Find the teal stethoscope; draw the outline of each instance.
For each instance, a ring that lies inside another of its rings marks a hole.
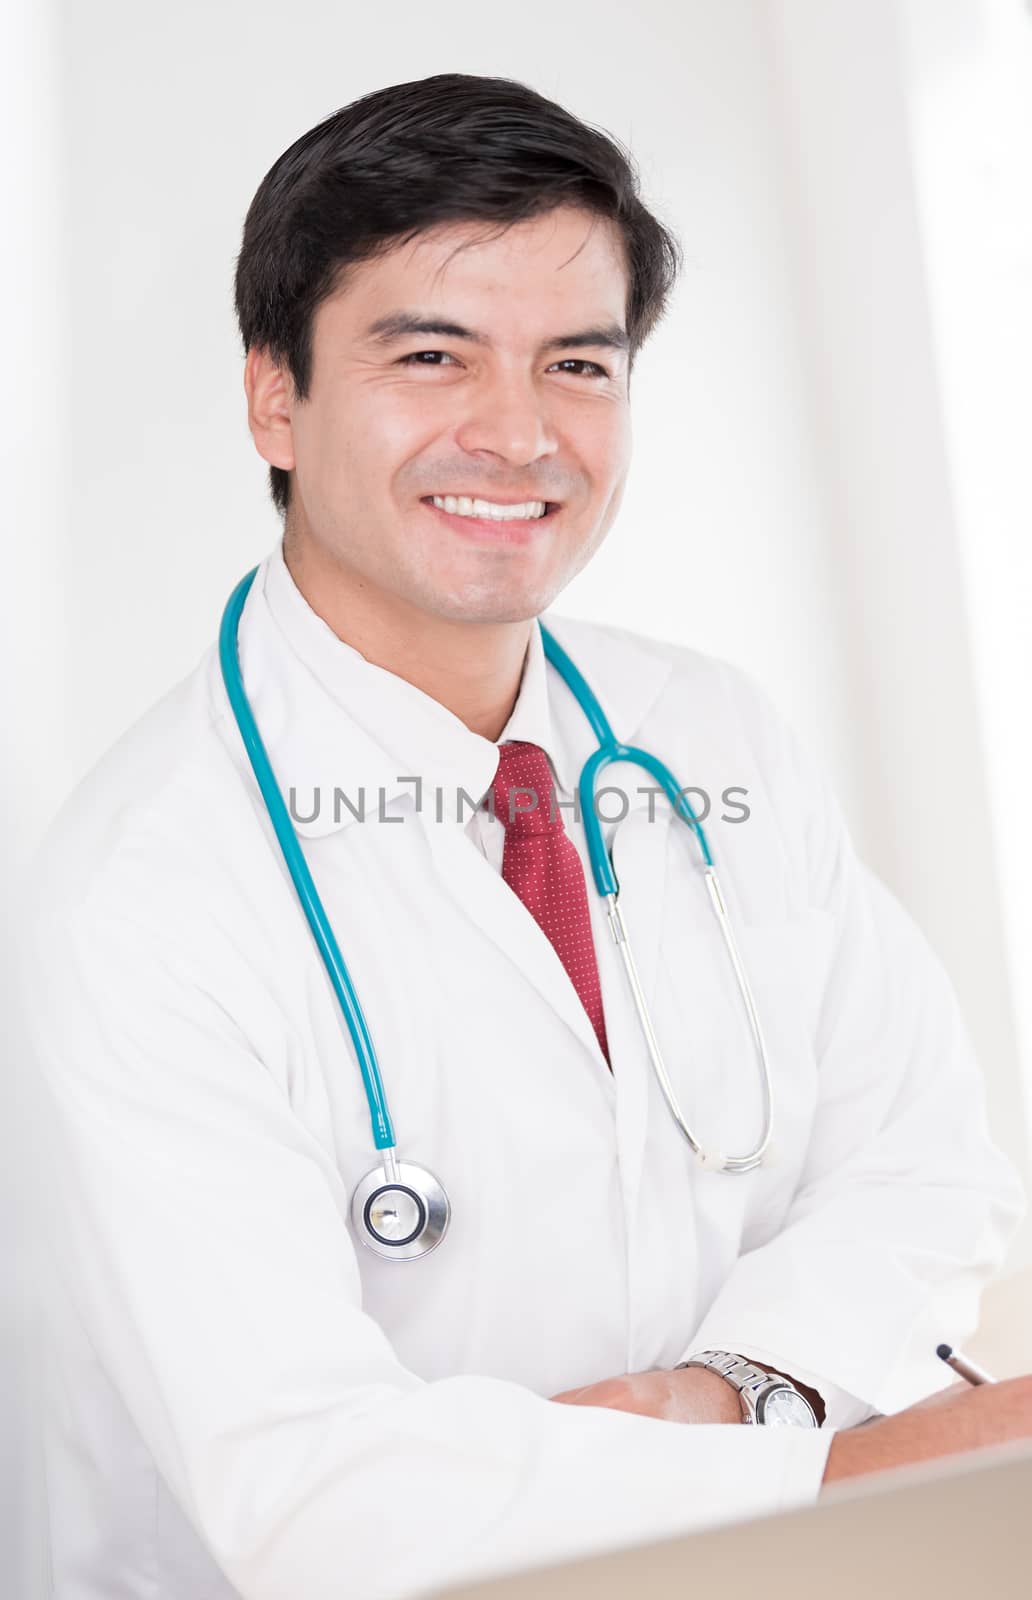
[[[704,1169],[742,1174],[760,1166],[773,1130],[772,1090],[767,1053],[753,997],[733,933],[704,830],[668,768],[650,753],[618,742],[597,699],[570,657],[542,624],[543,653],[573,693],[600,745],[585,763],[579,781],[579,797],[594,881],[605,903],[612,935],[621,953],[651,1063],[675,1123]],[[706,887],[738,985],[762,1074],[765,1129],[760,1143],[745,1157],[704,1151],[682,1115],[654,1031],[619,906],[619,892],[594,802],[596,777],[603,768],[616,761],[633,763],[649,773],[664,791],[674,810],[693,830],[701,852]],[[415,1259],[437,1246],[448,1227],[451,1206],[441,1183],[427,1169],[397,1159],[395,1137],[377,1059],[364,1014],[306,862],[246,696],[240,668],[237,635],[241,612],[258,568],[243,577],[227,601],[220,628],[219,657],[228,698],[287,867],[352,1038],[369,1105],[374,1143],[382,1159],[357,1185],[351,1203],[352,1224],[367,1247],[386,1259]]]

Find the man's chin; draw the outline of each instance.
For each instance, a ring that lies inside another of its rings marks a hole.
[[[561,585],[542,586],[516,586],[503,590],[494,589],[486,591],[478,586],[438,593],[427,608],[443,620],[483,625],[501,625],[525,622],[536,617],[548,607],[560,591]]]

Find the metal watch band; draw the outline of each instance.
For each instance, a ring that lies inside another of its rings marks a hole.
[[[709,1366],[709,1370],[719,1374],[738,1389],[760,1389],[771,1380],[771,1373],[764,1373],[762,1366],[755,1366],[742,1355],[733,1355],[730,1350],[701,1350],[698,1355],[693,1355],[688,1362],[681,1362],[681,1366]],[[790,1382],[787,1378],[778,1378],[778,1382]]]
[[[732,1383],[739,1392],[757,1390],[772,1381],[789,1383],[788,1379],[773,1379],[771,1374],[755,1366],[745,1358],[727,1351],[704,1351],[678,1365],[682,1367],[703,1366],[715,1371]]]
[[[753,1424],[764,1419],[757,1415],[757,1400],[761,1391],[790,1390],[812,1419],[812,1427],[818,1425],[811,1406],[795,1385],[787,1378],[769,1373],[754,1365],[744,1357],[728,1351],[704,1351],[679,1364],[679,1368],[702,1366],[718,1373],[737,1389],[741,1397],[743,1422]]]

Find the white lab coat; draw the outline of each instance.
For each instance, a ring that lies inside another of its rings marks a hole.
[[[619,736],[654,750],[715,801],[708,829],[771,1049],[777,1120],[773,1163],[744,1177],[700,1171],[661,1101],[590,880],[612,1073],[554,949],[449,808],[457,786],[484,795],[498,751],[410,685],[399,688],[423,713],[401,743],[379,717],[400,682],[343,648],[292,587],[278,548],[261,566],[239,629],[244,678],[277,775],[301,812],[318,785],[322,812],[297,830],[359,992],[384,1071],[401,1155],[438,1173],[454,1206],[447,1239],[419,1262],[384,1262],[353,1239],[350,1192],[374,1161],[366,1103],[348,1036],[283,866],[226,701],[213,647],[194,673],[119,741],[67,804],[43,854],[26,981],[66,1253],[56,1328],[49,1468],[57,1600],[344,1600],[392,1600],[484,1573],[662,1536],[814,1501],[834,1429],[906,1405],[950,1380],[933,1347],[973,1330],[981,1286],[1002,1257],[1024,1209],[1019,1179],[986,1135],[982,1088],[947,981],[912,922],[856,860],[826,784],[755,687],[735,669],[689,650],[559,616],[546,618],[598,693]],[[607,831],[645,989],[679,1096],[704,1141],[738,1153],[761,1128],[757,1067],[689,834],[645,793],[638,769],[610,768],[635,807]],[[666,1367],[707,1346],[738,1350],[816,1384],[829,1405],[822,1431],[697,1427],[548,1402],[551,1394],[624,1372]],[[548,671],[559,764],[578,771],[594,740],[571,696]],[[325,797],[360,786],[397,823],[359,822]],[[726,787],[747,790],[748,821],[720,822]],[[425,777],[422,812],[402,776]]]

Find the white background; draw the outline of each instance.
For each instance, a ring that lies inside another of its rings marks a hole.
[[[3,438],[7,502],[3,639],[13,761],[7,839],[24,855],[72,784],[128,724],[192,667],[213,636],[228,589],[274,544],[280,529],[247,430],[231,281],[244,213],[260,178],[285,147],[320,118],[374,87],[449,70],[519,78],[632,147],[648,199],[681,236],[687,261],[671,313],[639,360],[633,380],[636,455],[624,508],[606,546],[556,606],[720,653],[751,670],[831,767],[862,853],[913,912],[952,973],[986,1071],[994,1133],[1032,1179],[1032,848],[1024,825],[1032,743],[1032,472],[1028,442],[1032,406],[1032,18],[1021,0],[714,0],[531,0],[505,11],[462,0],[374,7],[296,0],[182,0],[168,7],[131,0],[17,0],[3,85],[7,173],[12,235],[27,242],[0,259],[7,316]],[[1026,1227],[1007,1269],[1032,1261],[1032,1228]]]

